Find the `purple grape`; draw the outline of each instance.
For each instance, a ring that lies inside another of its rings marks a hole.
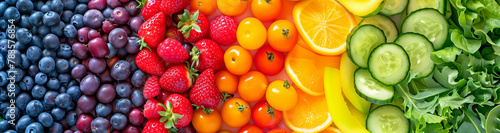
[[[77,31],[78,41],[82,43],[87,43],[89,41],[88,37],[88,33],[90,29],[86,27],[82,27],[84,28],[81,28]]]
[[[80,83],[80,88],[83,94],[88,95],[93,95],[97,90],[100,84],[100,81],[98,77],[92,74],[89,74],[82,79]]]
[[[96,30],[94,29],[90,29],[88,33],[88,39],[91,40],[95,39],[96,38],[100,38],[101,37],[100,33]]]
[[[91,59],[90,59],[89,63],[89,67],[90,71],[96,74],[102,73],[106,68],[106,63],[104,59],[97,58],[93,58]]]
[[[100,117],[98,117],[94,119],[91,123],[91,128],[92,132],[97,133],[108,133],[112,131],[112,129],[110,123],[107,119]]]
[[[88,58],[88,50],[87,46],[84,45],[80,43],[76,43],[72,45],[72,50],[75,56],[81,59],[85,59]]]
[[[106,42],[109,42],[108,38],[108,34],[103,34],[101,38]]]
[[[136,108],[135,108],[131,110],[128,116],[129,121],[131,124],[139,126],[140,125],[144,122],[144,116],[141,111],[140,109]]]
[[[113,13],[112,11],[111,17],[114,23],[119,24],[127,24],[128,20],[129,22],[130,16],[126,9],[122,7],[116,7],[118,8],[114,8]]]
[[[86,26],[90,28],[96,29],[100,28],[104,19],[103,15],[99,10],[91,9],[86,12],[83,17],[83,21],[85,25]]]
[[[140,46],[138,42],[140,39],[138,37],[132,36],[133,37],[129,37],[128,40],[128,41],[124,48],[125,48],[126,51],[130,54],[137,54],[140,50],[139,51]]]
[[[90,0],[88,3],[88,8],[91,9],[96,9],[101,11],[105,9],[107,4],[106,1],[107,0]]]
[[[89,132],[93,131],[91,129],[91,122],[95,119],[91,116],[93,115],[87,114],[80,114],[76,123],[76,125],[77,129],[78,129],[83,132]]]
[[[109,53],[107,56],[107,58],[110,58],[115,56],[117,52],[117,50],[111,43],[107,43],[108,48],[110,52]]]
[[[70,129],[68,129],[63,132],[64,133],[73,133],[75,132]]]
[[[106,0],[107,6],[114,9],[115,8],[123,5],[122,4],[119,0]]]
[[[147,74],[145,73],[141,70],[136,70],[138,71],[134,71],[133,75],[131,77],[131,82],[132,86],[137,87],[141,87],[145,82],[147,78]]]
[[[86,66],[84,66],[80,64],[77,65],[72,69],[71,74],[73,78],[78,79],[82,78],[84,75],[85,77],[85,75],[87,71],[85,67]]]
[[[109,83],[113,82],[113,79],[110,74],[110,70],[108,69],[106,69],[106,70],[98,75],[102,83]]]
[[[123,3],[129,2],[129,0],[118,0]]]
[[[78,99],[77,104],[78,108],[84,113],[92,113],[94,110],[97,103],[96,97],[87,95],[83,95]]]
[[[122,25],[118,28],[120,28],[126,31],[127,35],[132,35],[132,32],[130,28],[128,28],[130,27],[126,25]]]
[[[116,80],[125,80],[129,76],[131,71],[130,66],[130,65],[127,61],[123,60],[121,60],[114,63],[114,64],[111,68],[111,76]]]
[[[140,10],[140,9],[136,7],[139,5],[138,2],[134,1],[130,1],[128,2],[124,5],[125,10],[126,9],[130,16],[137,16],[139,14]]]
[[[117,25],[110,22],[111,21],[105,20],[103,23],[102,28],[103,32],[108,34],[114,29],[118,26]]]
[[[122,130],[122,133],[140,133],[141,132],[139,128],[135,126],[129,124],[126,128],[125,126],[125,129]]]
[[[126,48],[121,48],[117,50],[117,57],[121,58],[122,59],[127,57],[128,53],[125,49]]]
[[[96,95],[98,100],[100,101],[98,102],[105,103],[109,103],[113,101],[116,95],[116,92],[113,85],[109,84],[104,84],[98,89],[100,90],[98,90]]]
[[[88,43],[89,50],[92,56],[98,58],[102,58],[109,54],[109,50],[105,41],[101,38],[96,38],[92,40]]]
[[[114,28],[110,33],[108,37],[109,42],[116,48],[121,48],[125,46],[127,44],[128,40],[128,36],[125,30],[124,30],[120,28]]]
[[[133,31],[137,33],[139,32],[137,31],[141,28],[140,27],[144,21],[141,17],[135,17],[131,18],[128,24],[132,30]]]

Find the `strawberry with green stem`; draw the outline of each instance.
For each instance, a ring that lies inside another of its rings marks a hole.
[[[160,122],[165,122],[164,128],[168,128],[170,132],[177,132],[177,128],[181,128],[186,126],[191,122],[193,115],[193,109],[191,106],[191,104],[188,99],[183,96],[179,94],[171,94],[167,99],[164,104],[158,103],[158,105],[163,107],[167,111],[161,111],[157,112],[159,113],[161,117]]]
[[[209,31],[209,23],[205,15],[204,14],[199,12],[199,10],[193,11],[190,12],[189,10],[185,9],[183,14],[179,17],[180,21],[178,24],[179,31],[182,33],[186,41],[194,43],[195,42],[201,39],[207,35]]]

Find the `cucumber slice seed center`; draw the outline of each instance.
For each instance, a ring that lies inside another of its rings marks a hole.
[[[428,38],[428,40],[434,43],[437,39],[437,38],[441,38],[441,32],[444,29],[440,23],[433,20],[421,17],[422,18],[416,19],[415,18],[414,25],[414,31],[423,35]]]
[[[382,130],[382,132],[387,133],[393,133],[397,131],[398,131],[398,127],[399,129],[402,122],[400,117],[393,114],[382,114],[378,116],[378,123]]]
[[[378,62],[379,62],[383,65],[378,65],[378,69],[380,70],[383,77],[387,77],[391,76],[394,72],[395,70],[399,70],[400,66],[401,67],[403,60],[402,62],[401,58],[397,57],[397,54],[395,54],[391,51],[384,51],[383,54],[382,52],[378,58]]]

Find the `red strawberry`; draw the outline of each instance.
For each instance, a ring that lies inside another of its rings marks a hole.
[[[169,15],[173,14],[184,9],[189,5],[190,1],[191,0],[163,0],[161,6],[161,10],[164,14]]]
[[[238,23],[231,17],[223,15],[218,17],[211,21],[210,26],[210,36],[213,40],[219,44],[224,46],[228,46],[236,42],[237,40],[236,34]]]
[[[160,102],[155,99],[148,99],[145,104],[144,107],[143,113],[145,117],[150,119],[153,118],[159,118],[161,117],[159,113],[157,112],[161,111],[165,111],[165,108],[161,107],[163,106],[157,105],[162,102]]]
[[[160,122],[160,119],[149,119],[147,123],[145,125],[142,132],[145,133],[169,133],[169,131],[166,127],[165,129],[164,123]]]
[[[166,32],[166,37],[168,38],[172,38],[180,42],[183,42],[184,39],[182,34],[178,29],[177,27],[171,27],[167,29]]]
[[[224,69],[225,69],[224,58],[223,60],[224,52],[220,46],[215,42],[211,40],[207,39],[202,39],[196,43],[192,49],[190,54],[193,58],[191,60],[197,70],[202,72],[210,68],[214,70],[214,71],[218,71]]]
[[[161,12],[159,4],[160,5],[162,1],[163,0],[142,0],[142,2],[139,2],[139,6],[136,8],[141,8],[142,6],[141,14],[145,21],[152,17],[159,12]]]
[[[173,94],[169,96],[165,102],[165,106],[166,111],[158,112],[162,115],[162,119],[160,119],[165,121],[159,121],[162,122],[167,121],[164,126],[170,130],[177,130],[177,128],[181,128],[186,126],[191,122],[193,115],[193,109],[189,100],[183,96],[179,94]]]
[[[141,38],[140,43],[141,47],[140,48],[141,50],[144,46],[145,47],[155,48],[165,37],[166,27],[166,21],[165,17],[163,13],[159,12],[142,24],[138,32],[138,36]]]
[[[145,83],[144,87],[143,88],[143,94],[146,99],[152,98],[155,97],[160,94],[160,90],[161,90],[159,83],[159,78],[157,76],[151,75],[153,76],[149,76],[149,77]]]
[[[143,49],[137,54],[136,59],[136,63],[138,67],[139,68],[146,73],[155,75],[160,76],[164,73],[166,69],[160,56],[157,54],[155,49],[154,48],[151,52],[149,49]]]
[[[189,56],[187,52],[179,41],[175,40],[171,38],[168,38],[161,42],[157,48],[157,52],[160,57],[165,61],[171,63],[181,63],[185,61],[189,58]]]
[[[178,27],[180,27],[179,31],[183,33],[185,40],[189,42],[195,42],[201,39],[207,35],[209,30],[209,24],[207,19],[204,14],[199,12],[199,10],[195,11],[191,11],[191,13],[186,9],[182,15],[178,24]]]
[[[208,108],[212,109],[216,108],[219,103],[221,96],[219,91],[215,83],[214,71],[212,69],[208,69],[204,71],[203,71],[196,80],[196,81],[193,87],[190,91],[189,96],[192,103],[200,107]]]
[[[186,91],[191,87],[193,79],[194,79],[194,75],[196,71],[195,69],[189,69],[187,68],[183,65],[176,65],[171,67],[161,76],[160,81],[160,85],[162,89],[165,89],[171,92],[174,92],[181,93]]]

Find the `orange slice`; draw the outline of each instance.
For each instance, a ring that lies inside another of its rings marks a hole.
[[[324,130],[318,133],[342,133],[338,128],[330,126],[331,127],[328,127]]]
[[[350,31],[357,23],[355,17],[350,13],[341,5],[334,0],[308,0],[304,1],[301,1],[296,4],[293,10],[293,17],[300,35],[304,40],[312,49],[316,53],[324,55],[338,55],[345,51],[346,47],[346,38]]]
[[[287,111],[283,111],[283,119],[288,127],[292,130],[296,132],[319,132],[327,128],[331,125],[333,121],[328,109],[326,99],[324,95],[320,96],[312,96],[305,93],[299,90],[297,90],[298,101],[295,107]]]
[[[323,71],[326,66],[330,67],[339,68],[340,64],[341,56],[322,56],[310,51],[299,45],[296,45],[287,55],[285,62],[285,68],[289,76],[295,85],[307,94],[317,96],[324,94],[324,84],[323,77],[324,72]]]

